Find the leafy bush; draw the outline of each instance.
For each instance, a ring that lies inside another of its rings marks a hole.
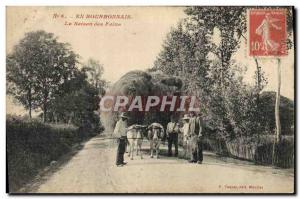
[[[264,92],[260,95],[260,99],[259,110],[263,113],[263,117],[261,117],[261,122],[265,128],[265,131],[269,132],[271,135],[275,130],[276,126],[275,121],[275,110],[276,92]],[[281,125],[282,135],[294,135],[294,101],[287,98],[283,96],[281,96],[280,103],[280,121]]]
[[[16,191],[35,176],[38,174],[39,170],[48,165],[52,161],[56,160],[64,154],[68,152],[75,143],[79,143],[92,135],[88,131],[69,125],[63,125],[45,124],[38,121],[26,121],[15,118],[7,118],[6,124],[7,144],[7,161],[8,169],[9,191],[12,192]]]

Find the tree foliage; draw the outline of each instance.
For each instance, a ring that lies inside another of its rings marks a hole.
[[[92,129],[99,129],[100,125],[99,113],[97,113],[100,96],[105,94],[106,82],[102,79],[103,67],[98,61],[90,59],[87,64],[80,70],[79,68],[78,55],[72,51],[70,45],[59,42],[57,38],[51,33],[43,31],[28,32],[14,48],[12,52],[7,57],[7,75],[8,93],[11,94],[28,109],[31,117],[31,110],[43,110],[42,114],[44,122],[71,123],[81,127]]]
[[[262,120],[265,116],[258,101],[257,95],[262,91],[267,81],[263,73],[258,65],[255,75],[256,82],[255,86],[250,86],[243,81],[243,67],[239,66],[233,58],[233,55],[239,50],[241,41],[244,41],[246,29],[246,16],[247,12],[245,7],[188,7],[185,11],[188,17],[183,19],[176,28],[172,28],[165,41],[162,50],[155,62],[152,70],[160,70],[168,74],[179,76],[183,79],[184,85],[182,91],[187,94],[199,96],[202,107],[201,111],[205,114],[207,127],[214,130],[220,138],[231,139],[238,137],[249,136],[264,132],[264,126],[265,122]]]
[[[90,58],[87,62],[88,63],[84,64],[83,69],[87,75],[87,81],[92,85],[98,90],[99,95],[103,96],[105,93],[105,89],[107,88],[108,84],[108,82],[103,79],[102,78],[102,77],[104,70],[103,66],[96,60]]]
[[[78,57],[70,48],[67,44],[58,42],[56,37],[51,33],[43,31],[28,32],[23,39],[14,48],[12,53],[7,58],[8,68],[8,79],[14,86],[15,90],[10,89],[11,93],[15,95],[25,107],[31,110],[32,106],[32,102],[43,111],[45,122],[46,120],[48,105],[58,87],[73,76],[76,69],[77,57]]]

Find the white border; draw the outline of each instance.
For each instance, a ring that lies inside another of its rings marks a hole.
[[[0,194],[1,198],[15,197],[20,198],[27,198],[30,196],[9,196],[5,193],[6,183],[6,172],[5,167],[6,159],[5,161],[6,154],[5,139],[6,141],[5,132],[5,116],[6,114],[5,101],[5,48],[6,44],[5,37],[5,6],[29,6],[48,5],[83,6],[104,5],[102,6],[125,5],[132,5],[130,6],[139,5],[203,5],[201,6],[210,5],[242,5],[243,2],[245,6],[267,5],[286,6],[294,6],[299,9],[300,5],[300,0],[250,0],[246,1],[236,0],[208,0],[172,0],[174,1],[166,0],[152,0],[151,2],[146,0],[125,0],[127,1],[118,0],[114,1],[110,0],[55,0],[48,1],[36,0],[2,0],[0,3],[0,50],[0,82],[0,110],[1,108],[0,120],[1,124],[0,141],[1,170],[0,187],[1,189]],[[297,136],[297,144],[299,144],[299,139],[300,135],[296,132]],[[300,91],[297,80],[297,93],[299,93]],[[43,198],[46,196],[36,196],[33,198]],[[297,173],[299,173],[299,161],[297,166]],[[81,196],[68,196],[74,198],[78,198]],[[299,38],[298,38],[296,46],[299,46]],[[239,196],[236,198],[244,198],[247,196]],[[299,27],[299,18],[297,21],[297,27]],[[297,114],[297,124],[300,120]],[[58,198],[64,198],[64,196],[55,196]],[[296,56],[299,57],[299,51],[298,49]],[[297,77],[299,77],[299,70],[297,70]],[[130,196],[124,196],[121,198],[129,198]],[[102,196],[104,199],[110,196]],[[160,196],[157,198],[163,198],[166,196]],[[299,191],[299,186],[295,189]],[[214,198],[219,196],[210,197],[208,198]],[[299,180],[296,184],[299,185]],[[287,198],[289,196],[283,196]],[[200,196],[203,197],[208,197],[206,196]],[[297,110],[299,106],[298,103]],[[296,152],[299,154],[299,151]]]

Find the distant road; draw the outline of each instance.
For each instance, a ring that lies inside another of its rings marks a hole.
[[[248,162],[235,160],[230,158],[221,158],[209,153],[205,153],[204,157],[204,161],[202,165],[187,163],[186,160],[163,156],[159,159],[151,159],[148,154],[144,154],[144,160],[136,156],[134,160],[129,160],[126,153],[125,158],[129,165],[122,167],[115,167],[115,146],[111,141],[98,136],[85,143],[83,148],[65,164],[64,164],[55,172],[47,177],[34,191],[40,193],[109,193],[113,192],[130,193],[158,192],[163,193],[189,193],[230,192],[234,193],[247,192],[293,192],[294,180],[293,172],[289,170],[273,169],[269,167],[259,166],[254,165]],[[144,142],[144,150],[149,148],[148,142]],[[165,145],[162,150],[166,150]],[[145,150],[144,153],[149,152]]]

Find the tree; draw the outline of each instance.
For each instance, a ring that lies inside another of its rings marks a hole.
[[[160,70],[167,74],[172,74],[178,76],[182,79],[183,83],[182,91],[186,94],[191,94],[195,95],[199,97],[201,101],[205,100],[201,98],[207,96],[203,93],[210,92],[209,86],[206,85],[209,84],[208,72],[209,74],[209,62],[210,62],[207,58],[210,46],[206,32],[201,23],[190,18],[186,18],[179,23],[177,27],[172,29],[168,35],[163,45],[163,49],[155,61],[153,70]]]
[[[205,28],[207,34],[212,35],[217,28],[220,32],[221,41],[219,45],[213,44],[211,50],[219,59],[221,62],[222,70],[226,71],[227,67],[230,63],[231,57],[234,52],[236,52],[237,48],[239,47],[241,34],[246,31],[245,8],[243,7],[218,7],[191,7],[186,9],[186,13],[194,20],[199,21]]]
[[[257,113],[258,107],[253,101],[253,93],[255,90],[242,82],[241,68],[235,62],[232,58],[234,54],[239,48],[241,37],[246,30],[246,26],[245,9],[241,7],[190,7],[185,10],[188,17],[179,24],[176,29],[172,29],[163,45],[163,49],[159,55],[154,65],[154,69],[160,70],[169,74],[180,75],[184,81],[183,93],[197,95],[200,99],[202,111],[205,112],[210,124],[219,134],[219,136],[232,139],[241,135],[241,129],[246,129],[245,134],[249,134],[259,132],[255,127],[261,125],[250,125],[258,122],[257,117],[252,117]],[[212,39],[217,30],[219,32],[220,42],[216,44]],[[245,119],[248,114],[248,120]],[[238,107],[243,106],[243,108]]]
[[[50,121],[54,121],[56,123],[61,122],[70,124],[75,116],[76,106],[75,101],[77,97],[77,92],[84,87],[88,83],[86,80],[87,76],[84,72],[77,69],[74,73],[73,77],[72,77],[59,86],[49,103],[49,116],[51,117]]]
[[[12,83],[17,90],[10,89],[11,93],[23,104],[30,110],[35,107],[33,103],[43,111],[43,119],[45,123],[47,119],[47,111],[49,102],[60,85],[73,76],[76,69],[77,59],[78,56],[71,50],[68,44],[58,42],[56,37],[51,33],[50,33],[41,30],[32,32],[26,33],[25,37],[14,48],[13,52],[7,56],[8,64],[8,81]]]
[[[104,70],[102,65],[96,60],[90,58],[87,62],[83,67],[84,70],[87,75],[87,81],[92,85],[98,90],[98,94],[102,96],[105,94],[105,88],[107,88],[107,84],[109,83],[102,79],[102,77]]]
[[[177,27],[171,30],[166,39],[164,43],[162,52],[159,55],[157,60],[155,61],[154,66],[157,70],[161,70],[166,73],[171,73],[177,75],[177,76],[182,75],[189,73],[189,69],[193,66],[191,66],[193,60],[189,59],[192,57],[192,50],[193,48],[190,36],[183,28],[183,22],[180,22]]]
[[[278,160],[278,151],[276,154],[276,148],[281,141],[282,134],[281,130],[280,113],[280,102],[281,94],[280,96],[281,84],[281,59],[279,56],[277,59],[277,70],[278,80],[276,97],[275,110],[275,114],[276,130],[273,147],[273,155],[272,162],[274,166]],[[290,38],[292,29],[289,23],[292,23],[293,19],[290,19],[291,11],[294,9],[290,9],[289,13],[288,11],[287,19],[288,27],[287,26],[288,31],[288,35],[289,37],[287,39],[287,49],[291,49],[293,45],[293,43]]]
[[[232,55],[238,50],[240,42],[240,32],[245,30],[245,23],[244,8],[240,7],[191,7],[186,9],[187,15],[196,23],[200,24],[205,31],[206,37],[210,38],[208,47],[206,49],[206,54],[210,53],[211,55],[204,58],[212,61],[205,61],[209,66],[207,71],[207,75],[204,82],[202,90],[207,86],[207,90],[212,90],[205,93],[207,96],[206,105],[210,107],[209,113],[214,117],[214,124],[221,132],[228,131],[232,128],[230,120],[227,117],[226,97],[228,96],[226,93],[228,88],[235,82],[235,76],[233,68],[235,63],[232,60]],[[215,43],[212,36],[216,35],[217,30],[219,33],[220,43]],[[202,30],[194,32],[199,32]]]
[[[60,122],[64,123],[73,124],[80,127],[85,129],[85,131],[96,132],[100,129],[100,120],[99,115],[95,111],[99,110],[99,105],[100,99],[98,91],[105,88],[97,88],[88,81],[88,76],[86,73],[85,68],[81,70],[77,70],[73,77],[66,81],[62,84],[54,95],[53,99],[50,100],[49,105],[49,118],[51,122]]]
[[[35,69],[32,63],[33,60],[27,58],[27,51],[30,47],[29,43],[26,43],[23,39],[19,45],[14,47],[13,52],[7,56],[7,92],[20,102],[25,108],[29,110],[29,117],[32,118],[32,109],[37,108],[37,95],[34,89],[34,84],[36,83],[36,79],[34,74]]]

